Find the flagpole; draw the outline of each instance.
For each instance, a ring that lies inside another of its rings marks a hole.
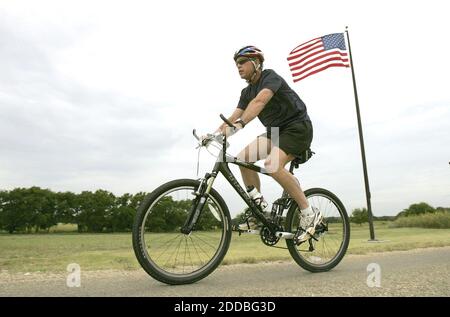
[[[348,30],[348,26],[346,26],[346,33],[349,50],[351,68],[355,100],[357,117],[358,123],[359,134],[361,153],[363,165],[364,176],[366,197],[367,202],[368,216],[370,232],[370,241],[375,241],[375,236],[373,223],[373,219],[371,205],[371,198],[366,161],[363,135],[359,105],[356,83],[354,71],[353,60],[351,50],[349,35]]]

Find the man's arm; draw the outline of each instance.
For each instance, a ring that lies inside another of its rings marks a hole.
[[[233,113],[230,118],[227,119],[231,122],[233,122],[240,118],[244,112],[244,110],[239,108],[236,108],[234,112]]]
[[[233,123],[239,118],[247,124],[252,120],[262,111],[264,107],[270,100],[274,94],[270,89],[264,87],[258,94],[248,105],[245,111],[237,107],[229,119]],[[228,124],[224,123],[215,131],[220,131],[225,134],[225,129]],[[236,127],[241,128],[243,127],[240,124]]]
[[[264,107],[270,100],[274,94],[271,89],[265,88],[258,93],[258,94],[248,105],[244,113],[239,117],[247,124],[251,121],[262,111]]]

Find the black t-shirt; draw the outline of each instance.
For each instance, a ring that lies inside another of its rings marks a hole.
[[[267,127],[278,127],[282,128],[292,122],[310,120],[309,115],[308,117],[306,106],[294,90],[291,89],[283,78],[277,74],[274,70],[266,69],[261,74],[261,76],[257,83],[248,85],[247,87],[242,90],[240,99],[238,104],[238,108],[245,110],[250,102],[252,100],[253,100],[262,89],[267,88],[271,90],[274,94],[273,96],[265,106],[258,116],[262,124]]]

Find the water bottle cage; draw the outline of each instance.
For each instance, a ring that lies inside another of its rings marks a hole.
[[[275,200],[277,201],[273,202],[271,210],[271,215],[273,216],[279,213],[280,211],[280,207],[282,207],[282,205],[279,200]],[[282,210],[281,211],[282,213]]]

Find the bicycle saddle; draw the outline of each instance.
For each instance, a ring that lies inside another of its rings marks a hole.
[[[309,147],[308,149],[295,158],[295,159],[290,163],[294,165],[294,168],[298,168],[300,164],[302,164],[308,161],[315,153],[316,152],[311,151],[311,150]]]

